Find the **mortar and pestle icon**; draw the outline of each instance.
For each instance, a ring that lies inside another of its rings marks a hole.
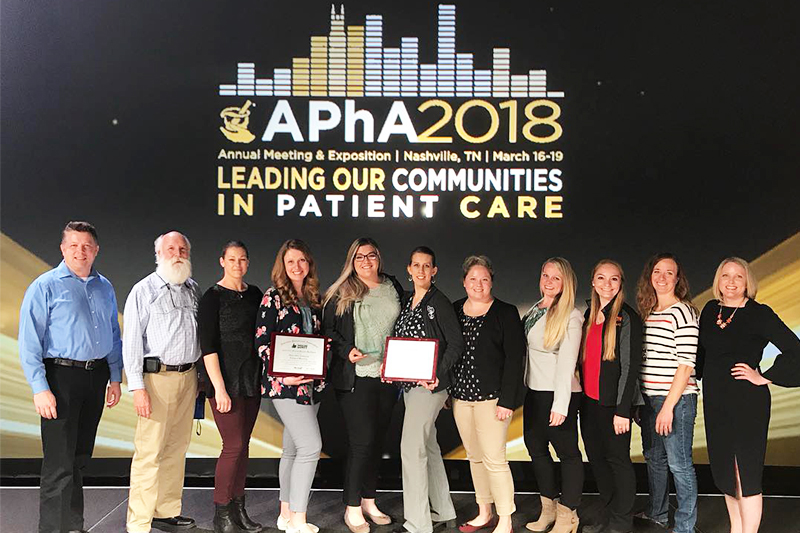
[[[221,111],[220,116],[224,122],[224,126],[220,127],[220,131],[231,141],[239,143],[248,143],[254,140],[255,136],[248,129],[250,112],[249,107],[254,104],[248,99],[242,107],[227,107]]]

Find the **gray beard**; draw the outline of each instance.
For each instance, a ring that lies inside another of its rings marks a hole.
[[[163,261],[157,265],[156,273],[166,281],[171,284],[176,285],[181,285],[190,277],[192,272],[190,260],[186,259],[180,264]]]

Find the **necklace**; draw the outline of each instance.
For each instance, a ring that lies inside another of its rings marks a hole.
[[[734,310],[728,318],[724,322],[722,319],[722,304],[720,301],[719,308],[717,317],[716,324],[720,329],[725,329],[731,322],[739,307],[734,308]],[[745,302],[746,304],[746,299]]]

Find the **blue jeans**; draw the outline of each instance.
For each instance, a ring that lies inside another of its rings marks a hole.
[[[664,525],[668,524],[668,510],[669,484],[668,471],[672,473],[675,486],[678,505],[675,515],[674,533],[691,533],[694,529],[697,517],[697,502],[698,488],[692,458],[693,433],[697,409],[697,394],[683,394],[673,410],[672,431],[665,437],[657,434],[655,428],[656,418],[664,403],[666,396],[644,396],[645,404],[642,409],[642,439],[644,455],[647,464],[650,495],[650,503],[647,513],[648,517]]]

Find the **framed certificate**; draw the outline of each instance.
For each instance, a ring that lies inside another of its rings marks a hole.
[[[436,369],[438,354],[438,339],[390,337],[386,339],[385,356],[382,374],[383,379],[389,381],[423,381],[431,383],[436,380]]]
[[[302,376],[306,378],[324,379],[326,371],[327,351],[327,338],[323,336],[281,333],[273,332],[271,338],[271,353],[269,362],[268,375],[274,377],[295,377]]]

